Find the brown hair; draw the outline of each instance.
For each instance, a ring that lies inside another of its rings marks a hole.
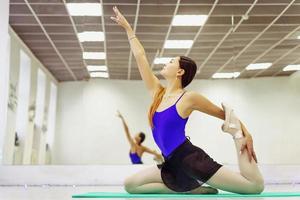
[[[192,81],[195,76],[197,70],[197,66],[195,62],[190,58],[185,56],[180,56],[179,62],[179,66],[182,70],[183,68],[185,72],[183,75],[181,80],[182,88],[184,88],[188,85],[189,85],[191,81]]]
[[[155,127],[153,125],[153,120],[152,122],[153,116],[158,107],[161,102],[166,90],[165,88],[160,85],[159,88],[155,94],[154,99],[151,106],[150,105],[150,109],[148,113],[148,118],[151,128]]]
[[[139,143],[139,145],[142,145],[140,144],[144,142],[142,141],[144,141],[146,136],[145,133],[141,132],[139,134],[140,139],[141,139]]]
[[[197,66],[195,62],[192,59],[185,56],[180,56],[179,62],[179,66],[182,70],[183,68],[185,72],[182,76],[181,82],[182,88],[184,88],[192,81],[195,76],[197,70]],[[163,87],[161,85],[155,94],[154,99],[148,113],[148,119],[151,126],[152,129],[154,127],[153,122],[153,116],[158,107],[161,102],[166,91],[167,90]]]

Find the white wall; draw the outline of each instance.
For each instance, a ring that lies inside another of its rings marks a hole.
[[[54,142],[53,164],[126,164],[130,163],[128,156],[129,147],[125,137],[121,122],[115,115],[117,108],[123,113],[128,123],[130,131],[134,134],[141,130],[145,132],[147,136],[145,144],[153,148],[157,148],[152,138],[151,131],[147,122],[147,112],[151,101],[141,81],[94,80],[89,82],[67,82],[59,84],[57,126],[57,136]],[[266,78],[238,80],[196,80],[186,89],[197,91],[204,95],[218,106],[223,100],[232,105],[253,136],[259,162],[263,164],[300,164],[300,148],[297,148],[300,144],[300,82],[298,78],[281,77],[283,78]],[[232,140],[230,136],[222,132],[220,128],[223,121],[195,111],[190,117],[185,133],[190,136],[193,143],[200,146],[219,162],[226,164],[236,164],[236,156]],[[152,156],[143,157],[145,163],[153,163]]]

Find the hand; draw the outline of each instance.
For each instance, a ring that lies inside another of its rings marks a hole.
[[[118,109],[117,111],[117,117],[121,118],[122,120],[123,118],[123,117],[119,111]]]
[[[126,30],[130,30],[131,28],[131,26],[130,25],[126,19],[121,13],[115,5],[113,8],[114,14],[115,12],[115,17],[111,17],[111,19],[121,26]]]
[[[154,160],[158,162],[163,162],[164,161],[164,157],[163,159],[162,155],[158,154],[156,156],[155,154]]]
[[[257,159],[256,155],[254,151],[253,145],[253,141],[252,137],[247,131],[243,131],[243,134],[245,138],[245,143],[242,145],[241,150],[242,154],[246,149],[249,159],[250,163],[252,159],[252,156],[255,161],[257,164]]]

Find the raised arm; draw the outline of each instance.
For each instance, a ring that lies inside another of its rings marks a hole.
[[[111,17],[111,19],[124,28],[127,34],[130,43],[131,49],[136,60],[138,67],[140,73],[142,78],[145,83],[147,88],[150,93],[151,97],[153,97],[156,91],[159,87],[160,83],[158,79],[153,73],[151,69],[145,53],[145,50],[136,36],[130,25],[125,18],[116,7],[112,7],[115,14],[115,17]]]
[[[128,142],[129,142],[131,147],[134,146],[134,142],[131,136],[127,125],[124,119],[124,118],[118,110],[117,116],[122,120],[122,122],[125,132]]]

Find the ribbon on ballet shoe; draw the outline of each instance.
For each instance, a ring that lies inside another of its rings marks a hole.
[[[229,126],[229,128],[237,128],[236,124],[232,123],[230,123]]]
[[[239,139],[244,138],[243,132],[240,130],[239,130],[234,134],[233,135],[233,139]]]

